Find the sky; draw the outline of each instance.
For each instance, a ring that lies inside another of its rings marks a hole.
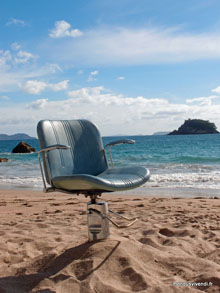
[[[103,136],[122,134],[147,135],[160,131],[171,131],[178,128],[187,118],[213,121],[220,132],[220,0],[116,0],[61,0],[40,0],[36,1],[24,0],[0,0],[0,132],[5,134],[24,133],[35,136],[37,123],[43,119],[88,119],[97,124]]]

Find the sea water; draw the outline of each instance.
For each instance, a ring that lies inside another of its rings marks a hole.
[[[149,168],[151,175],[150,181],[145,184],[144,188],[154,188],[155,191],[158,188],[191,188],[220,190],[220,134],[212,134],[208,135],[194,135],[172,136],[145,136],[103,137],[103,144],[124,138],[136,140],[136,144],[125,144],[112,147],[112,156],[115,167],[120,167],[128,165],[137,165]],[[4,162],[0,163],[0,188],[23,188],[42,189],[42,184],[40,170],[38,164],[37,153],[25,154],[13,154],[11,151],[20,141],[0,141],[0,157],[8,158],[8,162]],[[27,143],[39,150],[38,140],[26,140]]]

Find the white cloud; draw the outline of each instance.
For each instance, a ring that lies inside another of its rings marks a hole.
[[[93,71],[89,73],[93,76],[96,75],[98,75],[99,71],[97,70]]]
[[[216,87],[218,88],[212,89],[212,92],[214,92],[218,94],[220,94],[220,86]]]
[[[25,50],[20,50],[21,46],[17,43],[11,43],[11,50],[0,50],[0,92],[10,92],[18,90],[18,88],[28,80],[31,79],[36,79],[44,77],[48,75],[55,74],[58,72],[62,72],[62,70],[58,64],[52,63],[47,63],[43,65],[35,61],[39,58],[32,53]],[[55,89],[60,87],[65,89],[68,83],[54,85]]]
[[[51,30],[50,34],[48,35],[52,38],[58,38],[69,37],[73,37],[73,38],[81,36],[83,34],[80,30],[76,29],[71,29],[71,25],[67,22],[63,20],[59,21],[56,21],[55,24],[55,28]]]
[[[96,119],[96,122],[102,125],[105,118],[109,121],[103,128],[108,135],[121,132],[126,133],[149,133],[165,130],[172,130],[179,126],[185,119],[192,118],[198,118],[215,121],[218,121],[220,127],[220,120],[218,112],[220,109],[220,105],[213,104],[212,102],[215,97],[213,96],[205,98],[195,98],[191,104],[188,99],[187,103],[177,104],[170,102],[166,99],[138,97],[127,97],[120,95],[115,95],[111,92],[107,91],[102,87],[97,87],[93,88],[84,88],[74,91],[70,91],[68,94],[71,99],[64,102],[70,104],[76,109],[80,106],[83,110],[79,110],[78,114],[87,116],[82,112],[92,111],[94,114],[93,119]],[[120,132],[119,126],[122,128]]]
[[[22,86],[21,87],[22,90],[30,94],[35,94],[33,95],[39,94],[46,89],[50,89],[53,91],[60,91],[65,90],[68,88],[68,84],[69,80],[65,80],[61,82],[53,84],[52,83],[48,83],[41,81],[33,80],[29,80]]]
[[[83,88],[68,92],[68,98],[54,101],[45,99],[37,99],[33,102],[26,105],[18,104],[0,108],[0,132],[6,129],[10,131],[11,128],[13,132],[20,131],[25,131],[29,133],[33,133],[38,121],[42,119],[77,119],[82,118],[94,121],[100,128],[102,135],[111,135],[119,133],[136,134],[150,134],[157,131],[170,131],[176,129],[188,118],[195,118],[209,120],[215,123],[220,131],[220,104],[217,99],[213,104],[213,99],[207,98],[211,102],[208,104],[201,103],[201,98],[195,98],[194,103],[189,103],[183,102],[178,104],[170,102],[166,99],[139,97],[128,97],[121,95],[117,95],[103,87],[93,87],[89,88]],[[7,113],[7,121],[4,117],[4,113]]]
[[[55,64],[47,64],[43,66],[37,66],[29,64],[28,63],[28,67],[20,63],[18,65],[23,67],[15,68],[13,66],[13,62],[9,63],[6,63],[5,66],[1,66],[1,56],[0,59],[0,91],[5,92],[11,92],[16,91],[25,83],[27,79],[32,79],[41,78],[49,75],[51,78],[51,75],[56,73],[61,70],[59,66]]]
[[[118,80],[124,80],[126,78],[123,76],[121,76],[116,79]]]
[[[44,66],[38,68],[38,74],[41,75],[51,74],[51,73],[53,74],[59,72],[63,72],[63,71],[59,65],[58,64],[48,63],[49,64],[45,64]]]
[[[211,95],[213,96],[206,97],[202,97],[190,99],[187,99],[186,102],[188,104],[197,104],[203,106],[207,105],[211,105],[213,100],[219,98],[219,96]]]
[[[21,87],[23,91],[24,91],[30,94],[39,94],[44,90],[47,88],[47,83],[35,80],[30,80],[26,82],[24,86]]]
[[[45,108],[46,104],[47,106],[48,99],[39,99],[35,101],[30,104],[27,108],[31,108],[35,110],[37,110]]]
[[[97,70],[90,72],[90,74],[88,78],[88,82],[96,81],[97,79],[94,77],[97,76],[99,73],[99,71]]]
[[[27,63],[30,59],[34,59],[37,57],[35,56],[29,52],[25,51],[20,51],[17,53],[17,57],[14,58],[16,64],[17,63],[23,63],[21,64]]]
[[[5,24],[8,26],[12,25],[21,26],[22,27],[27,26],[27,23],[25,21],[18,19],[14,18],[10,18],[8,22]]]
[[[116,28],[99,28],[95,30],[89,30],[84,32],[84,37],[71,40],[65,40],[61,43],[53,43],[54,50],[49,52],[51,57],[56,58],[56,60],[64,61],[81,66],[90,65],[88,66],[109,65],[114,66],[123,65],[137,65],[165,63],[172,63],[190,61],[195,60],[220,58],[220,37],[219,33],[187,33],[179,31],[175,28],[144,28],[138,29]]]
[[[11,52],[10,50],[0,50],[0,72],[5,72],[13,68],[14,64],[24,64],[28,62],[33,59],[34,59],[38,58],[31,53],[26,51],[19,50],[15,55],[15,52]],[[12,46],[19,48],[19,45],[18,45],[14,43]],[[13,50],[15,50],[14,48]]]
[[[64,81],[54,84],[48,84],[48,87],[52,89],[54,91],[59,91],[66,90],[68,87],[69,80],[64,80]]]
[[[21,45],[16,42],[15,42],[11,44],[11,49],[15,51],[19,50],[21,47]]]
[[[10,67],[10,62],[12,59],[12,58],[11,54],[9,50],[3,51],[4,50],[0,50],[0,72],[4,72],[4,71],[9,69],[11,66]]]

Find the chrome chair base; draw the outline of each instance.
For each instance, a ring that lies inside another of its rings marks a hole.
[[[137,218],[128,218],[119,214],[108,209],[108,203],[103,201],[97,202],[95,201],[97,200],[90,200],[92,201],[87,204],[88,226],[88,236],[89,242],[100,240],[103,240],[108,238],[110,234],[110,230],[109,223],[110,222],[115,226],[118,228],[125,228],[130,226],[134,224],[137,220]],[[116,222],[109,217],[110,213],[127,221],[129,221],[129,223],[125,225],[121,225]]]
[[[103,240],[107,238],[110,234],[109,228],[108,213],[108,203],[106,202],[97,202],[93,203],[92,201],[87,204],[88,224],[88,235],[89,241]]]

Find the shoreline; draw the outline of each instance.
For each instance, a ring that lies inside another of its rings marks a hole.
[[[220,198],[220,191],[219,189],[207,188],[203,188],[181,187],[152,187],[144,186],[146,187],[141,187],[129,190],[119,192],[105,193],[102,194],[110,194],[129,195],[135,194],[140,196],[143,197],[147,196],[148,197],[158,197],[173,198],[177,197],[184,198],[193,198],[197,197],[212,198]],[[26,186],[22,185],[2,184],[0,184],[0,190],[12,190],[23,191],[21,190],[34,191],[43,192],[43,188],[41,187],[35,187],[27,185]]]

